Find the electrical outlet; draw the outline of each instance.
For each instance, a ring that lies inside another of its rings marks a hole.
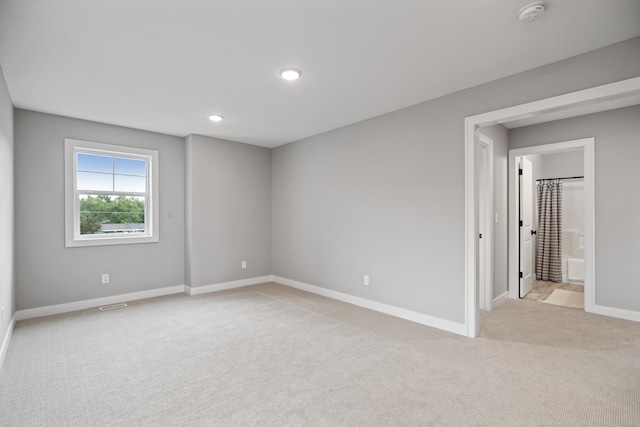
[[[247,267],[247,261],[242,261],[241,266],[242,269],[246,269]]]
[[[371,283],[369,281],[369,277],[368,275],[364,275],[364,285],[368,285],[367,286]]]
[[[110,280],[109,278],[109,274],[102,274],[102,284],[108,284]]]

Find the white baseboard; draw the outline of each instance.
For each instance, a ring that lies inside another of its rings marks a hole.
[[[49,306],[35,308],[22,310],[17,311],[15,317],[17,321],[57,314],[81,310],[113,304],[174,294],[186,292],[184,284],[175,286],[150,290],[86,300]]]
[[[504,303],[509,299],[509,295],[508,291],[506,292],[505,292],[499,296],[493,299],[492,304],[492,309],[496,308]]]
[[[228,282],[195,287],[185,286],[185,291],[189,296],[231,289],[274,281],[273,280],[273,276],[270,275],[264,276]]]
[[[467,336],[466,324],[455,322],[400,308],[382,303],[316,286],[284,278],[277,276],[273,276],[273,281],[287,286],[333,299],[383,313],[417,323],[461,335]]]
[[[603,306],[598,305],[594,305],[593,313],[607,316],[617,318],[639,322],[640,322],[640,312]]]
[[[16,321],[64,313],[113,304],[162,296],[173,294],[184,293],[191,295],[196,295],[268,282],[273,281],[272,275],[258,277],[198,287],[191,287],[184,285],[178,285],[170,287],[117,295],[87,300],[22,310],[17,311],[15,315]]]
[[[2,342],[2,346],[0,348],[0,370],[1,370],[8,351],[10,341],[15,326],[16,320],[15,314],[12,318],[8,328]]]

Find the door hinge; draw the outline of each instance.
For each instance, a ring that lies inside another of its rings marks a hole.
[[[482,237],[482,233],[480,233],[479,236],[480,240]]]
[[[519,226],[522,227],[523,226],[523,222],[521,219],[519,222]]]
[[[519,173],[519,175],[523,175],[523,169],[520,168],[519,171],[518,175]]]
[[[519,278],[523,278],[523,273],[521,272],[519,272]]]

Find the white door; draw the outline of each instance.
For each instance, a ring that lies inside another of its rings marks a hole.
[[[533,188],[532,163],[525,158],[521,158],[520,193],[520,270],[519,297],[522,298],[530,292],[534,280],[533,261],[533,241],[532,237],[533,201]]]

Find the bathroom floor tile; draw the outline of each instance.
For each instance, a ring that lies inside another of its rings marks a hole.
[[[544,281],[534,281],[532,288],[532,290],[523,298],[528,300],[539,301],[541,302],[545,300],[557,289],[558,289],[576,292],[584,292],[584,286],[577,284],[559,283]]]

